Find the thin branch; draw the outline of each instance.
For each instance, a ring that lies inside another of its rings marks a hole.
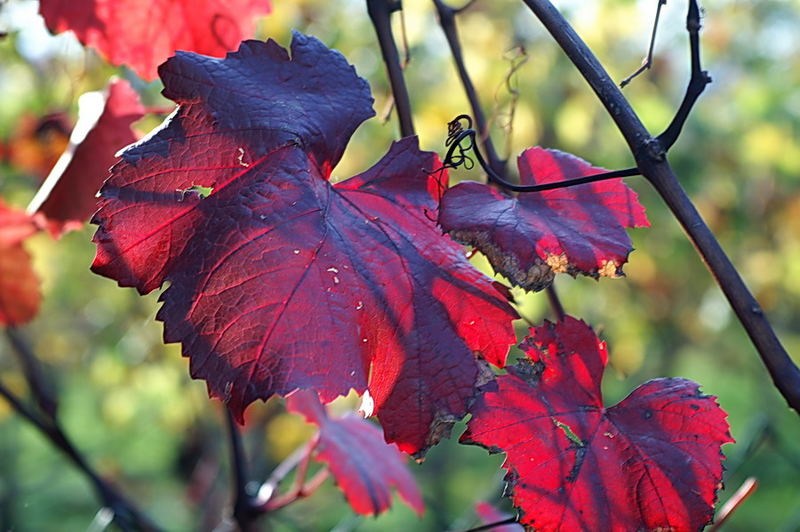
[[[471,108],[477,127],[482,144],[487,154],[489,166],[496,175],[505,176],[506,168],[506,161],[500,158],[495,149],[489,133],[487,120],[479,102],[476,89],[467,71],[455,21],[455,15],[470,6],[472,2],[458,9],[451,8],[442,0],[433,0],[437,10],[439,22],[447,40],[457,71]]]
[[[634,72],[620,83],[620,88],[623,88],[631,82],[636,77],[646,70],[650,69],[652,65],[653,59],[656,36],[661,11],[667,0],[659,0],[657,8],[647,55],[641,66]]]
[[[0,382],[0,394],[11,406],[16,412],[39,430],[56,447],[70,459],[73,463],[91,482],[98,496],[106,507],[113,513],[113,521],[124,531],[156,531],[160,529],[130,501],[115,488],[96,473],[87,461],[75,447],[63,431],[55,418],[44,417],[46,413],[41,414],[34,412]]]
[[[463,531],[464,532],[480,532],[492,529],[496,527],[511,524],[518,523],[518,517],[511,517],[503,520],[487,524],[482,525]]]
[[[415,134],[412,117],[410,101],[407,88],[404,81],[402,68],[398,51],[393,34],[391,24],[391,13],[402,8],[402,0],[367,0],[368,13],[377,35],[384,63],[385,63],[399,119],[401,136],[406,137]]]
[[[659,141],[653,139],[616,85],[591,51],[553,5],[547,0],[523,0],[552,35],[595,92],[622,133],[637,161],[638,168],[659,193],[684,229],[708,267],[755,346],[775,385],[790,407],[800,413],[800,372],[780,342],[758,303],[749,291],[735,268],[685,192],[665,157],[665,150]],[[690,0],[690,10],[697,9],[696,0]]]

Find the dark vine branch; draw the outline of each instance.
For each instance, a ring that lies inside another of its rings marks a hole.
[[[386,66],[400,125],[401,137],[411,136],[415,134],[412,117],[410,101],[407,88],[405,84],[399,53],[393,35],[391,24],[391,14],[395,11],[402,9],[402,0],[367,0],[367,7],[368,13],[378,38],[383,60]]]
[[[467,152],[472,151],[476,159],[488,176],[489,181],[509,190],[517,192],[537,192],[568,187],[615,178],[634,176],[642,173],[636,168],[631,168],[586,176],[571,178],[555,182],[535,185],[518,185],[510,182],[495,173],[489,165],[478,148],[475,141],[478,132],[472,128],[472,119],[467,115],[459,115],[449,123],[449,135],[446,142],[448,150],[444,159],[444,166],[452,168],[463,166],[469,169],[475,164]],[[462,121],[467,123],[467,128],[463,126]],[[469,141],[465,145],[464,141]]]
[[[699,32],[701,27],[699,7],[696,0],[690,0],[689,5],[686,26],[690,41],[691,76],[682,102],[675,116],[665,131],[656,138],[665,152],[669,150],[676,141],[694,105],[705,88],[712,80],[708,73],[702,69],[700,57]]]
[[[676,117],[660,141],[652,137],[619,89],[591,51],[557,9],[547,0],[523,0],[554,38],[597,95],[622,133],[635,157],[641,174],[652,184],[686,232],[708,267],[755,346],[775,385],[790,407],[800,413],[800,371],[781,344],[768,320],[729,259],[687,195],[665,157],[665,149],[679,132],[699,94],[697,82],[690,82],[686,95]],[[699,70],[699,7],[696,0],[689,0],[687,24],[690,34],[693,73]]]
[[[106,508],[110,509],[113,514],[113,522],[123,531],[155,531],[160,530],[137,506],[97,473],[68,437],[60,425],[56,414],[58,407],[57,399],[48,385],[38,361],[24,337],[16,329],[8,328],[6,333],[20,360],[27,383],[38,409],[34,411],[0,382],[0,394],[18,414],[39,430],[58,449],[90,480],[98,497]]]

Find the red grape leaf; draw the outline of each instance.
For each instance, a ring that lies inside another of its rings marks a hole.
[[[41,299],[38,278],[32,268],[30,257],[21,244],[25,239],[38,231],[30,217],[22,211],[8,207],[0,197],[0,325],[21,325],[31,320],[37,314]]]
[[[564,321],[535,328],[521,346],[529,358],[508,369],[508,374],[497,378],[497,388],[482,395],[472,409],[473,417],[460,441],[481,445],[493,452],[505,452],[507,473],[515,506],[523,512],[520,522],[541,531],[562,530],[649,530],[698,531],[712,519],[715,499],[722,477],[720,445],[732,442],[725,414],[713,397],[700,393],[698,384],[685,379],[667,378],[648,381],[615,406],[604,409],[599,385],[607,360],[606,346],[584,322],[568,316]]]
[[[385,443],[380,429],[361,417],[351,413],[339,418],[330,418],[315,392],[308,390],[300,390],[287,397],[287,408],[305,417],[308,422],[316,424],[319,428],[318,440],[315,446],[316,460],[327,464],[349,503],[355,512],[364,515],[376,515],[388,509],[391,504],[391,488],[395,488],[402,499],[421,516],[424,512],[424,505],[421,494],[413,476],[407,467],[405,457],[394,444]]]
[[[157,77],[156,67],[180,49],[219,57],[236,47],[241,40],[252,36],[255,28],[255,16],[270,13],[270,0],[40,0],[40,12],[51,32],[73,31],[83,44],[96,48],[102,56],[114,65],[128,64],[139,76],[149,81]]]
[[[41,223],[55,237],[73,229],[79,229],[96,209],[96,194],[108,174],[108,170],[116,161],[116,151],[136,141],[137,135],[131,128],[131,124],[142,117],[145,111],[139,100],[138,94],[132,89],[127,81],[118,80],[111,83],[105,96],[99,92],[85,93],[79,100],[79,118],[71,136],[69,145],[56,164],[28,207],[29,212],[43,214]]]
[[[101,190],[100,211],[95,215],[97,254],[92,270],[147,294],[169,280],[157,318],[165,323],[165,342],[182,342],[193,377],[207,379],[210,393],[225,400],[239,420],[250,402],[299,389],[316,389],[325,403],[355,388],[359,393],[369,389],[388,441],[397,442],[403,451],[420,454],[444,435],[447,426],[464,415],[481,373],[475,350],[493,364],[501,366],[514,336],[511,321],[517,316],[493,281],[470,266],[461,246],[441,234],[435,222],[438,195],[447,179],[435,154],[418,150],[416,137],[396,142],[380,162],[364,173],[332,186],[327,180],[355,128],[373,113],[369,88],[340,55],[313,38],[295,34],[290,54],[274,42],[248,41],[223,61],[182,52],[160,67],[166,96],[181,104],[175,115],[147,140],[127,150]]]
[[[473,182],[460,183],[446,192],[442,199],[439,222],[444,230],[457,241],[473,246],[485,254],[496,271],[508,278],[510,282],[527,290],[537,291],[546,288],[553,280],[555,273],[584,274],[596,278],[600,276],[617,277],[622,275],[622,267],[632,249],[630,240],[624,228],[648,226],[648,220],[635,192],[626,186],[620,178],[540,192],[522,193],[515,197],[488,186]],[[518,158],[521,185],[544,184],[572,178],[597,174],[605,171],[567,153],[535,147],[527,150]]]

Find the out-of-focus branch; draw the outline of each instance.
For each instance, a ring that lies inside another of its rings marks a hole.
[[[53,384],[49,378],[44,372],[39,361],[32,351],[21,330],[9,325],[6,329],[6,335],[14,350],[20,363],[32,396],[39,409],[49,417],[54,418],[57,412],[58,402]]]
[[[9,329],[7,334],[22,364],[27,383],[37,405],[38,411],[31,408],[27,405],[0,382],[0,394],[21,417],[25,419],[35,427],[79,469],[91,482],[99,499],[113,513],[113,522],[124,531],[155,531],[159,529],[137,506],[97,473],[65,433],[57,418],[57,398],[46,385],[47,379],[43,375],[36,356],[22,335],[17,331]]]
[[[247,463],[242,441],[240,430],[229,409],[225,407],[225,414],[231,458],[231,467],[233,495],[233,518],[236,522],[241,532],[251,532],[257,530],[255,522],[261,513],[256,506],[253,496],[247,492],[248,477]]]
[[[413,123],[410,101],[407,88],[405,84],[401,62],[391,26],[391,14],[395,11],[402,9],[402,0],[367,0],[367,9],[378,39],[384,63],[386,66],[400,125],[401,137],[411,136],[415,134]]]

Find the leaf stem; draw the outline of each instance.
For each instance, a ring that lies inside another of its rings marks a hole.
[[[755,477],[748,477],[736,491],[720,509],[713,525],[709,528],[709,532],[717,532],[736,510],[757,490],[758,483]]]
[[[261,486],[258,493],[257,503],[260,509],[265,508],[270,499],[274,496],[280,482],[305,459],[310,450],[309,444],[303,444],[290,455],[281,462],[272,472],[268,478]]]
[[[618,126],[636,159],[640,173],[650,181],[684,229],[708,267],[755,346],[775,385],[790,407],[800,413],[800,372],[778,339],[770,323],[729,259],[685,192],[665,157],[665,149],[660,141],[653,139],[620,91],[591,51],[557,9],[547,0],[523,0],[548,30],[589,84]],[[690,10],[697,8],[696,0],[690,0]],[[692,103],[683,106],[688,113]]]
[[[466,129],[461,129],[451,134],[447,141],[449,148],[444,160],[444,166],[456,167],[465,164],[469,164],[470,159],[466,152],[472,150],[478,162],[486,173],[490,181],[506,189],[517,192],[537,192],[568,187],[616,178],[634,176],[642,174],[638,168],[630,168],[586,176],[570,178],[555,182],[533,185],[518,185],[507,181],[492,170],[475,144],[476,131],[470,127]],[[466,115],[461,115],[450,122],[450,129],[459,128],[458,121],[466,119],[471,124],[471,119]],[[461,143],[468,138],[470,142],[466,147]]]
[[[319,433],[308,442],[296,450],[280,464],[275,469],[268,479],[262,486],[260,492],[267,491],[266,495],[260,499],[258,508],[262,511],[274,511],[290,504],[301,498],[311,495],[330,475],[329,469],[325,467],[318,471],[313,478],[306,483],[306,478],[310,464],[312,454],[318,442]],[[281,480],[297,467],[297,472],[292,487],[285,493],[278,496],[276,489]]]
[[[402,9],[402,0],[367,0],[368,13],[378,38],[383,60],[386,66],[400,125],[400,132],[402,137],[410,136],[415,134],[413,122],[409,95],[404,79],[399,53],[393,35],[391,24],[391,16],[392,12]]]

